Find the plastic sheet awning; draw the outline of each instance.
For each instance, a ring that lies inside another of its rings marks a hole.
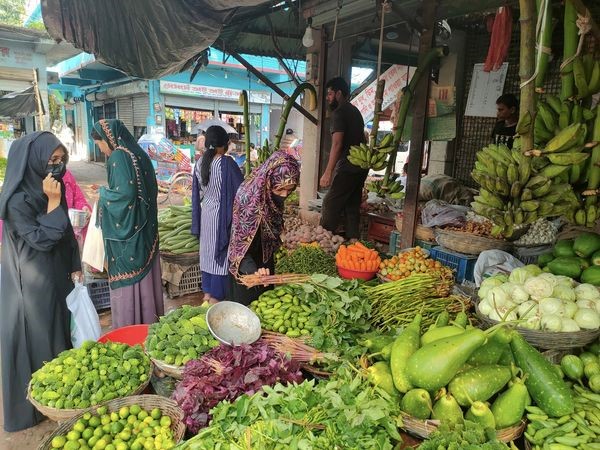
[[[34,114],[37,112],[34,86],[22,91],[13,92],[0,97],[0,117],[13,118],[19,118]]]
[[[98,61],[136,77],[147,79],[155,79],[191,68],[201,52],[211,46],[219,36],[225,23],[233,14],[268,2],[264,0],[66,0],[42,0],[42,15],[49,34],[55,39],[69,42],[83,51],[94,54]]]

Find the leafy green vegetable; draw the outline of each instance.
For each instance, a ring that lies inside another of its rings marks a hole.
[[[503,443],[496,438],[495,430],[491,429],[485,429],[480,425],[470,421],[464,421],[464,423],[452,424],[442,422],[436,431],[430,434],[429,438],[420,445],[416,450],[437,450],[441,449],[454,450],[499,450],[510,449],[507,445]]]
[[[356,375],[348,366],[343,365],[330,380],[315,385],[314,381],[306,381],[298,385],[278,385],[263,388],[266,395],[241,396],[234,403],[222,402],[210,411],[214,417],[210,426],[188,441],[178,446],[177,450],[206,450],[210,449],[233,450],[252,448],[267,450],[283,448],[290,449],[316,449],[329,450],[334,448],[374,450],[391,450],[401,439],[397,429],[400,424],[398,404],[384,391],[372,385],[360,375]]]

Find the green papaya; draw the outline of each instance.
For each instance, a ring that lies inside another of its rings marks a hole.
[[[593,233],[583,233],[574,240],[573,246],[573,250],[576,254],[578,256],[585,258],[587,258],[600,249],[600,235]]]
[[[560,240],[556,242],[553,251],[554,257],[563,257],[576,256],[573,248],[574,242],[573,240]]]
[[[591,284],[595,286],[600,286],[600,266],[591,266],[583,271],[579,280],[583,283],[587,283]]]
[[[555,257],[553,253],[549,252],[550,253],[545,253],[538,256],[537,264],[541,267],[543,268],[544,267],[551,262],[554,258]]]
[[[582,262],[580,258],[574,257],[557,257],[546,266],[552,274],[566,276],[574,279],[578,279],[582,272]]]

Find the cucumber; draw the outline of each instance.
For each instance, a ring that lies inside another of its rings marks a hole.
[[[574,401],[569,388],[554,370],[551,363],[547,360],[524,339],[518,332],[514,331],[510,345],[517,365],[526,375],[525,384],[530,395],[535,403],[551,417],[560,417],[568,414],[572,414],[574,410]]]
[[[411,323],[401,332],[392,345],[390,360],[390,365],[395,387],[401,393],[406,393],[413,388],[407,376],[406,371],[407,359],[419,348],[420,332],[420,326],[422,318],[420,314],[417,314]]]
[[[432,404],[430,395],[425,389],[411,389],[403,397],[401,401],[401,410],[418,419],[425,420],[429,418],[432,410]]]
[[[527,388],[521,379],[515,379],[511,387],[499,395],[492,405],[491,410],[494,416],[496,423],[496,429],[501,429],[510,427],[518,423],[522,418],[525,412],[528,394]]]
[[[448,386],[449,392],[454,395],[458,403],[462,406],[468,406],[475,401],[486,401],[501,390],[508,382],[511,378],[512,374],[509,367],[496,365],[491,365],[487,366],[479,366],[457,374],[452,380]]]

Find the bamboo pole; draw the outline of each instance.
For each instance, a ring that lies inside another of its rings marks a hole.
[[[369,147],[372,152],[375,147],[376,143],[379,124],[380,119],[383,100],[383,95],[385,87],[385,80],[378,80],[377,85],[375,99],[375,108],[372,127],[370,135],[369,143]]]
[[[316,107],[316,91],[313,85],[307,82],[304,82],[297,86],[291,96],[287,100],[283,111],[281,117],[278,130],[274,140],[273,148],[276,152],[278,150],[283,136],[288,118],[291,110],[295,103],[296,98],[303,92],[306,91],[310,101],[309,110],[313,111]]]
[[[38,116],[39,126],[39,131],[42,131],[44,129],[43,122],[43,110],[40,93],[37,73],[37,69],[32,69],[33,73],[34,85],[34,92],[36,99],[36,104]]]
[[[536,0],[519,0],[520,14],[520,73],[521,86],[520,90],[521,94],[519,117],[525,117],[529,114],[533,119],[536,114],[536,101],[535,84],[532,79],[535,69],[535,54],[536,34],[535,30],[536,18]],[[529,127],[521,136],[521,150],[525,152],[533,150],[534,144],[533,127]]]
[[[251,166],[250,155],[251,151],[250,146],[250,137],[249,114],[249,105],[248,94],[246,90],[242,90],[240,94],[239,101],[240,105],[243,106],[243,112],[245,145],[245,149],[246,159],[244,164],[245,168],[245,175],[246,177],[250,174],[251,170]]]

